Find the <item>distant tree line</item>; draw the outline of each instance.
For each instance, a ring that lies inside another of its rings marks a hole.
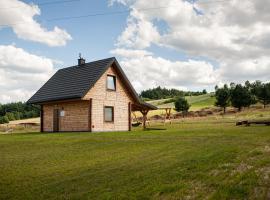
[[[204,94],[207,94],[207,92],[205,89],[202,91],[184,91],[176,89],[172,89],[162,88],[159,86],[158,87],[151,89],[145,90],[140,93],[140,97],[147,100],[152,100],[170,98],[182,96],[196,96]]]
[[[37,117],[40,115],[40,107],[35,105],[28,104],[20,102],[18,102],[16,103],[0,104],[0,124],[9,123],[9,121],[24,119],[30,118]]]
[[[244,85],[240,84],[231,83],[229,87],[226,83],[223,87],[219,88],[218,86],[215,87],[216,105],[217,106],[222,107],[225,114],[227,106],[232,106],[236,108],[240,111],[245,107],[249,107],[254,104],[258,102],[262,103],[264,107],[269,104],[270,104],[270,83],[263,83],[260,81],[258,81],[251,83],[247,80]]]

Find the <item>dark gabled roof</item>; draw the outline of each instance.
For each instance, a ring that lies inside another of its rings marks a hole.
[[[105,72],[114,63],[115,69],[124,82],[126,87],[130,94],[138,104],[143,105],[151,109],[156,109],[156,107],[145,103],[141,101],[133,87],[120,66],[115,57],[111,57],[113,58],[109,58],[88,63],[78,66],[78,65],[58,70],[28,101],[28,103],[35,104],[39,104],[61,100],[78,99],[83,98],[88,91],[89,91]]]
[[[58,70],[28,101],[28,103],[34,104],[52,101],[61,100],[71,99],[82,98],[89,89],[93,87],[96,82],[108,68],[116,59],[114,58],[109,58],[105,59],[87,63],[81,66],[74,66]]]

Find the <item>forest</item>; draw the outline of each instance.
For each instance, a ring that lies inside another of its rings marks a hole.
[[[18,102],[14,103],[0,104],[0,124],[8,123],[10,121],[24,119],[36,117],[39,117],[40,113],[40,107],[36,105],[33,105],[21,102]]]
[[[145,90],[140,93],[140,97],[144,99],[145,100],[153,100],[162,99],[171,98],[179,96],[196,96],[204,94],[208,93],[207,92],[205,89],[202,91],[184,91],[176,89],[172,89],[162,88],[159,86],[158,87],[150,89]]]
[[[236,108],[240,111],[245,107],[249,107],[254,104],[259,103],[260,103],[265,107],[267,106],[266,105],[270,104],[270,83],[263,83],[260,81],[256,81],[252,83],[246,80],[245,84],[239,84],[231,83],[229,86],[226,84],[222,87],[215,86],[215,93],[216,101],[215,105],[220,107],[223,108],[224,113],[226,112],[226,108],[230,106],[232,106]]]

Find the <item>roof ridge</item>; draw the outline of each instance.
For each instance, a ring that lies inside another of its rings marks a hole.
[[[61,98],[63,99],[71,97],[69,96],[83,97],[86,92],[93,87],[96,82],[111,64],[117,60],[114,56],[109,58],[97,60],[87,63],[82,66],[78,67],[78,65],[64,68],[58,70],[28,101],[28,103],[39,103],[48,101],[52,99],[57,99]]]
[[[112,59],[116,60],[116,58],[114,57],[108,57],[110,58],[106,58],[92,61],[84,64],[80,66],[78,65],[74,65],[69,67],[65,67],[58,70],[58,71],[63,70],[74,68],[83,67],[87,67],[87,65],[90,65],[96,62],[99,62],[108,60]]]

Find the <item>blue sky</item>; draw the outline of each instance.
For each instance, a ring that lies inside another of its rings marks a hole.
[[[129,13],[115,14],[110,15],[111,12],[128,11],[128,8],[120,4],[109,5],[108,1],[92,0],[80,0],[68,2],[42,5],[44,3],[54,1],[47,1],[38,0],[34,1],[23,1],[30,4],[33,3],[38,5],[41,10],[41,15],[34,17],[44,28],[51,29],[55,26],[65,29],[72,37],[73,39],[64,46],[51,48],[46,45],[29,41],[19,39],[8,26],[0,32],[0,35],[4,42],[0,44],[14,44],[18,47],[21,47],[31,53],[47,57],[63,63],[56,63],[56,67],[60,68],[76,64],[79,52],[89,61],[114,56],[110,51],[115,48],[115,43],[117,42],[117,38],[126,27],[126,21]],[[194,56],[187,56],[184,52],[171,49],[161,48],[158,46],[152,45],[154,46],[146,48],[155,54],[155,55],[160,56],[176,61],[180,59],[182,60],[186,60],[190,58],[194,58]],[[72,19],[62,19],[49,21],[52,19],[59,18],[83,16],[90,14],[98,14],[101,13],[108,13],[108,15],[98,16],[84,17]],[[162,30],[165,31],[166,24],[164,22],[156,21],[156,25]]]
[[[16,36],[10,28],[3,29],[0,33],[1,40],[1,44],[8,44],[15,43],[17,47],[22,47],[29,52],[65,62],[63,66],[75,64],[79,52],[89,60],[97,59],[112,56],[109,51],[114,48],[114,43],[121,32],[124,29],[126,20],[128,13],[119,15],[109,16],[86,17],[84,18],[64,20],[46,21],[49,19],[73,16],[78,16],[96,13],[110,12],[123,9],[127,9],[120,5],[108,6],[108,1],[92,0],[82,0],[78,1],[66,3],[51,4],[40,6],[41,11],[41,15],[34,18],[47,29],[51,29],[55,26],[65,29],[72,37],[73,39],[68,42],[66,46],[51,48],[46,45],[19,39]],[[43,3],[47,1],[38,0],[36,1],[23,1],[29,3],[33,2],[36,4]]]
[[[0,25],[8,25],[0,27],[0,102],[25,101],[60,68],[66,67],[76,64],[79,52],[89,61],[115,56],[138,92],[142,90],[158,86],[188,90],[201,90],[205,88],[209,91],[213,91],[215,85],[220,85],[231,82],[243,83],[246,79],[252,81],[256,80],[269,81],[270,61],[269,57],[270,15],[268,11],[270,7],[270,2],[266,0],[256,1],[224,0],[220,1],[210,0],[185,1],[181,0],[88,0],[79,0],[75,1],[63,0],[10,0],[0,2]],[[106,15],[64,20],[50,20],[50,19],[90,15],[100,13],[107,13]],[[128,11],[120,14],[108,14],[119,11]]]

